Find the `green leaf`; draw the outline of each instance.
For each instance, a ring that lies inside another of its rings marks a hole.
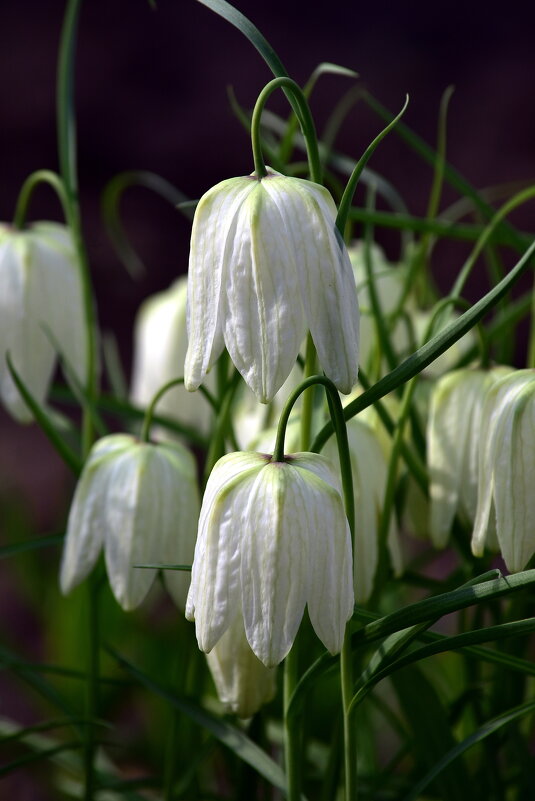
[[[5,776],[14,771],[24,766],[46,760],[62,752],[77,750],[82,748],[82,743],[78,741],[72,741],[63,743],[44,750],[28,754],[10,762],[0,767],[0,777]]]
[[[535,711],[535,701],[531,701],[514,708],[485,723],[471,735],[444,754],[421,780],[416,783],[402,801],[417,801],[422,791],[428,787],[450,764],[472,746],[523,716]]]
[[[20,553],[37,549],[49,547],[55,545],[61,544],[64,539],[64,534],[54,534],[56,535],[42,536],[32,539],[10,544],[0,547],[0,559],[6,558]]]
[[[499,302],[530,265],[530,261],[535,251],[535,240],[517,263],[501,281],[467,311],[418,349],[400,365],[381,379],[369,389],[345,407],[344,415],[347,421],[364,409],[416,375],[437,358],[466,333],[492,308]],[[333,432],[332,423],[327,423],[317,436],[312,446],[311,451],[319,452]]]
[[[251,766],[275,787],[284,792],[286,791],[286,778],[281,768],[239,729],[213,715],[191,699],[175,695],[162,685],[133,665],[108,645],[106,649],[115,658],[122,667],[148,689],[165,700],[172,706],[181,711],[203,728],[207,730],[222,743],[235,753],[237,757]]]
[[[6,360],[9,371],[14,382],[23,399],[34,416],[35,420],[60,456],[76,475],[80,474],[82,467],[82,462],[78,455],[74,452],[58,433],[45,410],[40,406],[26,387],[13,365],[10,354],[6,352]]]
[[[407,721],[414,735],[412,751],[418,761],[430,769],[434,766],[443,755],[455,747],[456,743],[451,731],[446,711],[434,687],[419,669],[413,667],[395,674],[392,678],[393,686]],[[434,786],[445,801],[460,801],[474,797],[466,767],[462,761],[458,761],[455,765],[451,765],[435,777]]]
[[[220,16],[238,29],[250,42],[258,51],[276,77],[288,77],[288,73],[274,50],[265,38],[255,26],[239,11],[230,4],[224,0],[197,0],[202,4]]]

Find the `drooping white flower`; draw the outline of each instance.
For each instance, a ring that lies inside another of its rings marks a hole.
[[[198,204],[192,229],[188,292],[188,329],[189,343],[185,367],[185,385],[188,390],[196,390],[226,345],[232,361],[261,402],[269,402],[289,376],[308,328],[314,341],[322,369],[343,393],[348,393],[357,379],[359,315],[354,279],[347,251],[335,227],[336,208],[332,197],[324,187],[302,179],[286,177],[270,169],[262,180],[253,175],[223,181],[207,192]]]
[[[356,417],[346,422],[351,463],[355,510],[354,565],[353,573],[355,598],[360,603],[365,602],[372,593],[379,556],[378,539],[380,522],[385,494],[388,465],[375,432],[368,424]],[[394,574],[399,575],[402,571],[402,556],[394,513],[390,519],[387,543]],[[335,465],[339,464],[338,452],[335,438],[331,437],[325,449],[325,453]]]
[[[156,569],[134,568],[138,564],[192,564],[199,505],[195,462],[188,450],[178,443],[153,444],[139,441],[127,434],[113,434],[100,439],[93,447],[78,482],[69,516],[60,573],[60,585],[63,593],[68,593],[91,572],[103,547],[110,585],[116,599],[123,609],[131,610],[142,602],[154,580]],[[183,609],[189,585],[189,573],[184,571],[164,570],[164,579],[167,587],[177,604]]]
[[[522,570],[535,552],[535,493],[533,489],[533,478],[535,474],[535,371],[531,369],[513,371],[494,383],[487,392],[482,412],[480,434],[482,444],[479,459],[478,501],[472,541],[472,551],[477,557],[483,554],[490,517],[495,514],[497,536],[502,555],[508,569],[513,572]]]
[[[79,382],[85,383],[86,359],[86,335],[84,320],[82,289],[76,256],[69,230],[63,225],[41,222],[21,231],[5,225],[0,226],[0,397],[10,414],[21,422],[30,422],[32,415],[14,384],[6,364],[6,353],[10,353],[13,364],[23,382],[40,405],[45,400],[57,355],[53,342],[57,344]]]
[[[187,347],[186,312],[187,290],[187,278],[183,277],[177,280],[165,291],[156,294],[145,300],[138,312],[135,323],[134,344],[134,357],[131,398],[134,403],[144,407],[148,405],[158,390],[168,382],[183,375],[184,363]],[[208,433],[213,412],[206,400],[187,392],[183,386],[176,386],[168,391],[159,401],[158,412],[198,429],[202,433]]]
[[[302,453],[286,456],[284,462],[273,462],[266,454],[237,452],[225,456],[215,465],[207,484],[200,514],[198,535],[186,610],[187,618],[195,621],[200,650],[210,652],[239,614],[243,616],[246,637],[253,652],[268,668],[278,664],[290,650],[307,604],[311,622],[318,636],[331,653],[339,651],[343,641],[345,625],[353,610],[351,539],[335,473],[328,460],[316,454]]]
[[[207,660],[220,700],[228,711],[242,718],[248,718],[255,714],[261,706],[273,699],[276,693],[276,668],[266,666],[255,656],[246,638],[242,613],[238,613],[229,627],[207,656]]]
[[[438,380],[432,391],[427,431],[427,458],[430,482],[430,534],[435,547],[441,548],[446,545],[455,514],[459,512],[469,524],[473,524],[476,514],[478,493],[479,456],[482,444],[482,414],[485,397],[490,387],[505,375],[511,372],[510,368],[497,367],[491,370],[473,369],[462,369],[448,373]]]

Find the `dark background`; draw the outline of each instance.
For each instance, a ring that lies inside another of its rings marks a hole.
[[[145,0],[86,0],[81,15],[76,80],[82,210],[102,328],[116,333],[127,370],[130,364],[133,315],[144,296],[164,288],[187,267],[189,224],[170,204],[143,188],[127,191],[122,206],[126,228],[149,269],[145,279],[135,282],[128,277],[109,244],[100,216],[100,194],[111,177],[122,170],[137,168],[158,172],[193,199],[221,179],[253,170],[249,140],[230,110],[225,90],[232,84],[241,103],[249,109],[272,73],[242,34],[194,0],[160,0],[155,12]],[[535,58],[532,2],[500,4],[498,12],[488,2],[377,2],[373,5],[333,0],[314,12],[310,2],[238,0],[237,5],[258,27],[274,47],[292,77],[303,84],[319,61],[332,61],[358,71],[366,87],[392,111],[401,108],[406,91],[412,97],[405,121],[430,143],[435,141],[439,97],[449,83],[457,86],[449,110],[448,159],[477,187],[535,177]],[[45,167],[57,169],[54,104],[56,59],[64,0],[0,0],[0,220],[11,219],[20,184],[31,171]],[[63,469],[35,427],[14,426],[0,410],[0,491],[30,490],[37,524],[47,526],[63,492]],[[375,154],[370,165],[396,184],[414,214],[424,214],[432,173],[392,134]],[[336,142],[339,149],[357,158],[383,125],[362,102],[351,111]],[[351,86],[348,78],[326,76],[320,80],[311,105],[320,131],[338,98]],[[29,218],[60,218],[58,205],[50,190],[42,187],[36,194]],[[283,96],[273,97],[268,107],[283,114],[287,111]],[[390,257],[397,257],[395,240],[385,238]],[[521,222],[529,229],[533,210],[528,208]],[[455,200],[455,194],[447,189],[444,202]]]

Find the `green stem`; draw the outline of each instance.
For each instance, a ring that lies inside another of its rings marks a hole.
[[[307,451],[310,446],[312,431],[312,422],[314,399],[314,388],[311,388],[304,393],[301,414],[300,447],[302,451]],[[316,369],[316,351],[310,332],[307,337],[306,354],[303,374],[304,378],[308,378],[314,374]]]
[[[91,410],[96,401],[98,380],[97,373],[96,317],[89,266],[81,228],[76,161],[76,134],[74,92],[74,81],[76,40],[81,0],[68,0],[62,28],[57,69],[57,90],[56,94],[58,150],[61,176],[65,193],[65,215],[70,228],[76,253],[83,296],[84,320],[86,331],[86,358],[87,362],[86,385],[87,406],[83,409],[82,422],[82,451],[84,459],[88,456],[93,440],[93,428]],[[91,577],[87,601],[87,609],[89,622],[88,639],[89,654],[86,705],[87,718],[92,721],[97,717],[98,688],[99,676],[98,651],[99,647],[96,579]],[[84,801],[93,801],[95,784],[94,762],[95,734],[93,723],[85,728],[85,780]]]
[[[89,721],[84,729],[84,758],[85,776],[84,801],[92,801],[95,793],[95,779],[94,760],[96,748],[94,722],[98,705],[99,672],[99,624],[98,603],[99,581],[98,575],[94,571],[88,580],[86,588],[86,605],[87,627],[86,641],[87,653],[86,713]]]
[[[256,178],[263,179],[267,173],[262,151],[260,126],[262,113],[266,103],[271,94],[278,88],[283,88],[291,96],[299,110],[299,117],[303,134],[306,144],[311,180],[317,183],[322,184],[322,171],[314,123],[307,100],[302,90],[297,83],[288,77],[279,77],[270,81],[264,88],[259,95],[254,108],[251,123],[251,136]]]
[[[13,222],[13,226],[21,231],[24,227],[30,202],[34,191],[40,183],[45,183],[51,186],[56,193],[61,203],[64,214],[67,220],[69,212],[67,195],[64,184],[60,177],[55,173],[49,170],[37,170],[28,176],[23,184],[18,197]]]
[[[274,461],[283,461],[285,431],[292,408],[300,395],[315,384],[323,385],[328,395],[329,407],[333,426],[336,432],[345,507],[353,544],[355,514],[351,462],[344,413],[339,394],[333,382],[325,376],[316,375],[305,379],[289,398],[280,416],[273,458]],[[344,723],[344,750],[346,801],[356,801],[357,795],[356,748],[356,730],[350,719],[349,709],[352,696],[353,680],[351,642],[348,622],[340,657],[342,700]],[[293,723],[288,721],[289,704],[297,683],[297,678],[293,659],[297,659],[293,646],[289,665],[287,656],[285,664],[285,751],[288,759],[294,760],[297,748],[296,742],[298,738]],[[292,801],[299,798],[298,790],[291,782],[297,781],[293,764],[287,762],[288,788],[288,798]]]
[[[285,659],[284,666],[283,693],[284,715],[284,750],[287,787],[287,801],[301,801],[301,783],[300,724],[301,716],[289,716],[288,712],[290,701],[298,681],[298,673],[299,657],[296,638],[293,646]]]
[[[152,420],[156,405],[167,391],[176,386],[183,384],[184,380],[183,376],[178,378],[173,379],[162,386],[153,397],[146,411],[143,422],[140,434],[140,440],[143,442],[149,442],[150,428],[151,428]]]

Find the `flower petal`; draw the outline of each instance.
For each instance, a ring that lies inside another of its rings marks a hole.
[[[239,604],[240,582],[240,550],[243,531],[243,516],[251,486],[259,469],[265,465],[266,458],[254,453],[233,453],[219,460],[213,469],[207,484],[202,503],[190,586],[186,606],[186,617],[190,620],[195,620],[199,648],[206,652],[210,651],[228,627]]]
[[[358,369],[359,343],[359,310],[354,275],[347,250],[335,227],[336,207],[327,189],[312,182],[294,178],[283,180],[264,181],[265,187],[280,210],[295,257],[301,296],[306,320],[316,347],[321,365],[324,371],[341,392],[349,393],[356,380]],[[291,180],[291,192],[287,189]]]
[[[269,176],[256,184],[238,210],[234,236],[228,238],[224,259],[228,266],[224,289],[223,319],[225,343],[233,362],[259,400],[265,403],[271,400],[290,374],[306,331],[293,249],[277,204],[273,202],[266,188],[270,180]]]
[[[227,240],[233,238],[236,222],[236,213],[243,201],[255,186],[255,180],[249,177],[228,179],[215,186],[201,198],[197,207],[192,229],[188,279],[187,325],[189,342],[184,369],[185,386],[188,391],[195,390],[202,383],[207,372],[223,350],[223,335],[221,319],[221,288],[225,270],[224,254]]]

